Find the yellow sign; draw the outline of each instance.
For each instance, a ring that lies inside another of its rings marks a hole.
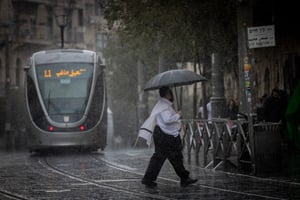
[[[244,64],[244,71],[248,72],[248,70],[249,72],[251,68],[251,64]]]
[[[81,75],[86,72],[86,69],[82,69],[82,68],[77,70],[71,69],[73,70],[62,69],[55,73],[54,73],[56,78],[65,77],[76,77]],[[43,74],[44,78],[52,78],[52,70],[50,69],[44,69]]]
[[[48,69],[44,70],[44,74],[43,72],[44,78],[51,78],[52,76],[51,70],[46,70]]]

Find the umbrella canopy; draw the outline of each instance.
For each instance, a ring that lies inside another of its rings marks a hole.
[[[154,90],[164,86],[174,87],[179,86],[189,85],[198,82],[207,80],[205,77],[195,73],[195,72],[189,70],[175,69],[174,70],[170,70],[160,73],[156,75],[147,82],[144,88],[144,91]]]

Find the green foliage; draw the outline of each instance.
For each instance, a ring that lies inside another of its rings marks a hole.
[[[104,55],[109,55],[110,61],[107,63],[109,71],[110,76],[108,81],[110,90],[116,99],[122,100],[127,99],[131,102],[135,102],[136,100],[136,93],[131,92],[136,90],[136,84],[137,80],[136,73],[136,61],[132,55],[130,51],[125,51],[127,50],[126,46],[120,46],[115,41],[112,45],[110,40],[110,43],[104,52]]]
[[[186,1],[180,0],[166,0],[162,1],[152,0],[101,0],[100,4],[104,11],[106,18],[111,26],[118,20],[121,25],[118,27],[117,32],[122,42],[129,43],[136,54],[146,56],[147,49],[151,48],[157,53],[162,52],[177,57],[186,61],[192,60],[197,53],[204,54],[209,54],[217,50],[231,53],[236,47],[236,42],[234,42],[236,37],[236,0],[190,0]]]
[[[230,58],[227,60],[235,60],[230,57],[235,57],[237,45],[236,38],[236,0],[165,0],[161,1],[157,0],[98,0],[99,5],[102,9],[112,31],[115,35],[109,39],[107,48],[104,51],[105,58],[108,58],[112,74],[111,79],[111,90],[114,98],[123,103],[128,101],[128,109],[136,103],[138,98],[137,91],[137,61],[140,60],[145,67],[144,72],[144,76],[147,81],[148,79],[158,72],[158,57],[162,54],[167,55],[168,58],[174,58],[177,62],[196,61],[198,62],[202,55],[209,55],[213,52],[219,52],[223,53]]]

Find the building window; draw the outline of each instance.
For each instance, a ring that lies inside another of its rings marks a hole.
[[[83,26],[84,26],[83,12],[83,10],[81,9],[79,10],[78,11],[78,25],[82,27]]]
[[[16,70],[15,75],[16,75],[15,79],[16,77],[16,86],[18,86],[18,87],[22,85],[20,85],[21,81],[20,78],[21,80],[21,59],[19,58],[17,58],[16,63]]]
[[[37,25],[47,25],[47,10],[45,6],[46,5],[41,4],[38,6],[37,13],[37,21],[36,19]]]
[[[97,45],[97,50],[100,50],[106,47],[107,41],[107,35],[102,33],[97,33],[96,39]]]
[[[98,16],[102,16],[103,15],[102,8],[101,10],[100,6],[95,6],[95,15]]]
[[[2,65],[2,61],[0,58],[0,89],[4,88],[3,87],[4,81],[4,73],[5,75],[4,70]]]
[[[268,68],[266,68],[264,76],[264,92],[265,94],[269,94],[270,90],[270,73]]]
[[[94,15],[94,11],[93,13],[94,9],[94,6],[91,4],[87,3],[86,6],[86,13],[88,13],[90,15]]]
[[[0,76],[1,74],[0,78],[0,82],[2,79],[2,75],[4,74],[2,66],[2,62],[0,58]]]

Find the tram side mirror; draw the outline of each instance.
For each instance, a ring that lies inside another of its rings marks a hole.
[[[104,68],[106,68],[106,65],[102,64],[99,64],[99,67]]]
[[[104,60],[103,56],[97,55],[97,59],[99,67],[103,68],[104,70],[106,67],[106,65],[104,63],[106,62],[103,62]]]
[[[30,68],[30,66],[29,65],[25,65],[23,68],[23,69],[26,73]]]

